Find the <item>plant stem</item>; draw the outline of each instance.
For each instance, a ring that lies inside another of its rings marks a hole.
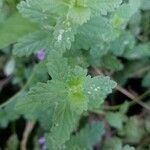
[[[143,100],[143,99],[149,95],[150,95],[150,89],[148,90],[141,95],[137,97],[134,98],[134,101],[129,102],[129,106],[131,106],[135,104],[136,102],[137,104],[137,101]],[[109,106],[104,106],[104,109],[109,110],[113,110],[111,111],[119,109],[123,104],[119,104],[121,105]]]
[[[120,92],[122,93],[132,100],[133,100],[132,104],[133,103],[132,105],[136,103],[137,103],[147,110],[150,111],[150,107],[148,106],[144,103],[138,100],[140,99],[136,97],[131,93],[130,92],[119,85],[117,83],[117,85],[116,89]],[[98,75],[102,75],[103,73],[98,69],[100,68],[94,67],[93,68]],[[148,90],[149,95],[150,94],[150,90]]]
[[[130,103],[132,103],[132,105],[136,103],[140,105],[147,110],[150,111],[150,107],[141,101],[138,100],[141,100],[137,97],[136,97],[127,90],[118,85],[116,88],[116,89],[125,95],[132,100],[134,100]],[[147,92],[148,96],[150,93],[150,88]]]
[[[35,122],[29,121],[26,123],[25,131],[24,129],[23,136],[21,141],[20,148],[22,150],[27,150],[27,145],[28,139],[35,125]]]

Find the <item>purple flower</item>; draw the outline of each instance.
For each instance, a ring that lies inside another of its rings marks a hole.
[[[43,60],[45,57],[45,53],[44,49],[40,49],[40,51],[39,49],[36,55],[39,60]]]
[[[44,137],[40,137],[38,141],[39,145],[44,145],[46,140],[45,139]]]
[[[39,138],[38,141],[39,144],[41,148],[41,150],[47,150],[46,140],[45,137],[44,138],[43,136]]]

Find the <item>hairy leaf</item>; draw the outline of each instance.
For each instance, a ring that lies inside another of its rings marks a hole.
[[[93,78],[92,79],[89,75],[86,80],[85,85],[86,94],[88,95],[89,99],[89,108],[93,110],[100,107],[100,103],[101,105],[104,101],[104,100],[109,93],[111,93],[113,88],[115,88],[116,84],[114,81],[110,80],[110,78],[109,77],[99,76]]]
[[[52,33],[50,32],[42,31],[38,31],[33,33],[32,33],[25,36],[20,39],[19,39],[17,44],[15,44],[15,46],[13,50],[13,53],[18,56],[29,56],[29,55],[37,52],[38,50],[43,49],[46,51],[48,51],[50,49],[50,45]]]
[[[78,133],[76,135],[72,136],[71,137],[70,141],[67,142],[65,147],[67,147],[64,149],[68,150],[72,149],[73,150],[91,150],[95,143],[96,144],[99,140],[100,142],[102,135],[103,137],[104,131],[104,127],[103,123],[99,122],[96,122],[92,123],[88,125]]]

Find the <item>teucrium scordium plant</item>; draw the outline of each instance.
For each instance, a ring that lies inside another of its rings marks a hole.
[[[38,59],[40,60],[39,65],[35,70],[40,72],[47,76],[46,71],[50,78],[46,77],[47,81],[38,83],[33,85],[28,92],[24,94],[24,98],[19,98],[16,104],[16,111],[22,114],[26,117],[34,120],[38,120],[46,129],[46,141],[49,149],[56,150],[62,149],[85,150],[91,149],[93,145],[103,134],[103,124],[100,122],[87,126],[77,134],[73,135],[72,133],[76,131],[80,120],[85,113],[91,112],[99,108],[103,104],[106,97],[116,86],[116,82],[110,79],[110,77],[101,75],[102,76],[91,77],[88,73],[87,67],[91,65],[96,65],[99,60],[101,61],[101,65],[106,66],[111,69],[118,70],[124,68],[116,56],[122,56],[123,53],[129,53],[125,51],[126,45],[132,48],[135,43],[130,43],[130,41],[126,41],[119,51],[113,51],[116,41],[124,39],[126,40],[130,37],[132,40],[132,36],[127,32],[123,32],[128,22],[140,6],[140,0],[129,0],[129,2],[125,2],[122,0],[41,0],[26,0],[19,3],[17,7],[21,15],[27,18],[38,25],[35,32],[32,32],[19,39],[15,45],[13,51],[14,55],[21,56],[29,56],[32,54],[36,54]],[[120,67],[113,66],[111,62],[116,63],[114,64]],[[94,138],[90,140],[89,136]],[[37,77],[40,82],[42,80]],[[99,135],[95,132],[99,131]],[[47,71],[42,70],[43,68]]]

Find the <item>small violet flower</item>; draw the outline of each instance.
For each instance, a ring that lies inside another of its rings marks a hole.
[[[41,150],[47,150],[46,140],[45,137],[40,137],[38,140],[38,142],[41,148]]]
[[[39,60],[43,60],[45,57],[45,53],[44,49],[40,49],[40,51],[39,49],[36,55],[38,59]]]
[[[46,140],[45,139],[44,137],[40,137],[38,141],[39,145],[44,145]]]

